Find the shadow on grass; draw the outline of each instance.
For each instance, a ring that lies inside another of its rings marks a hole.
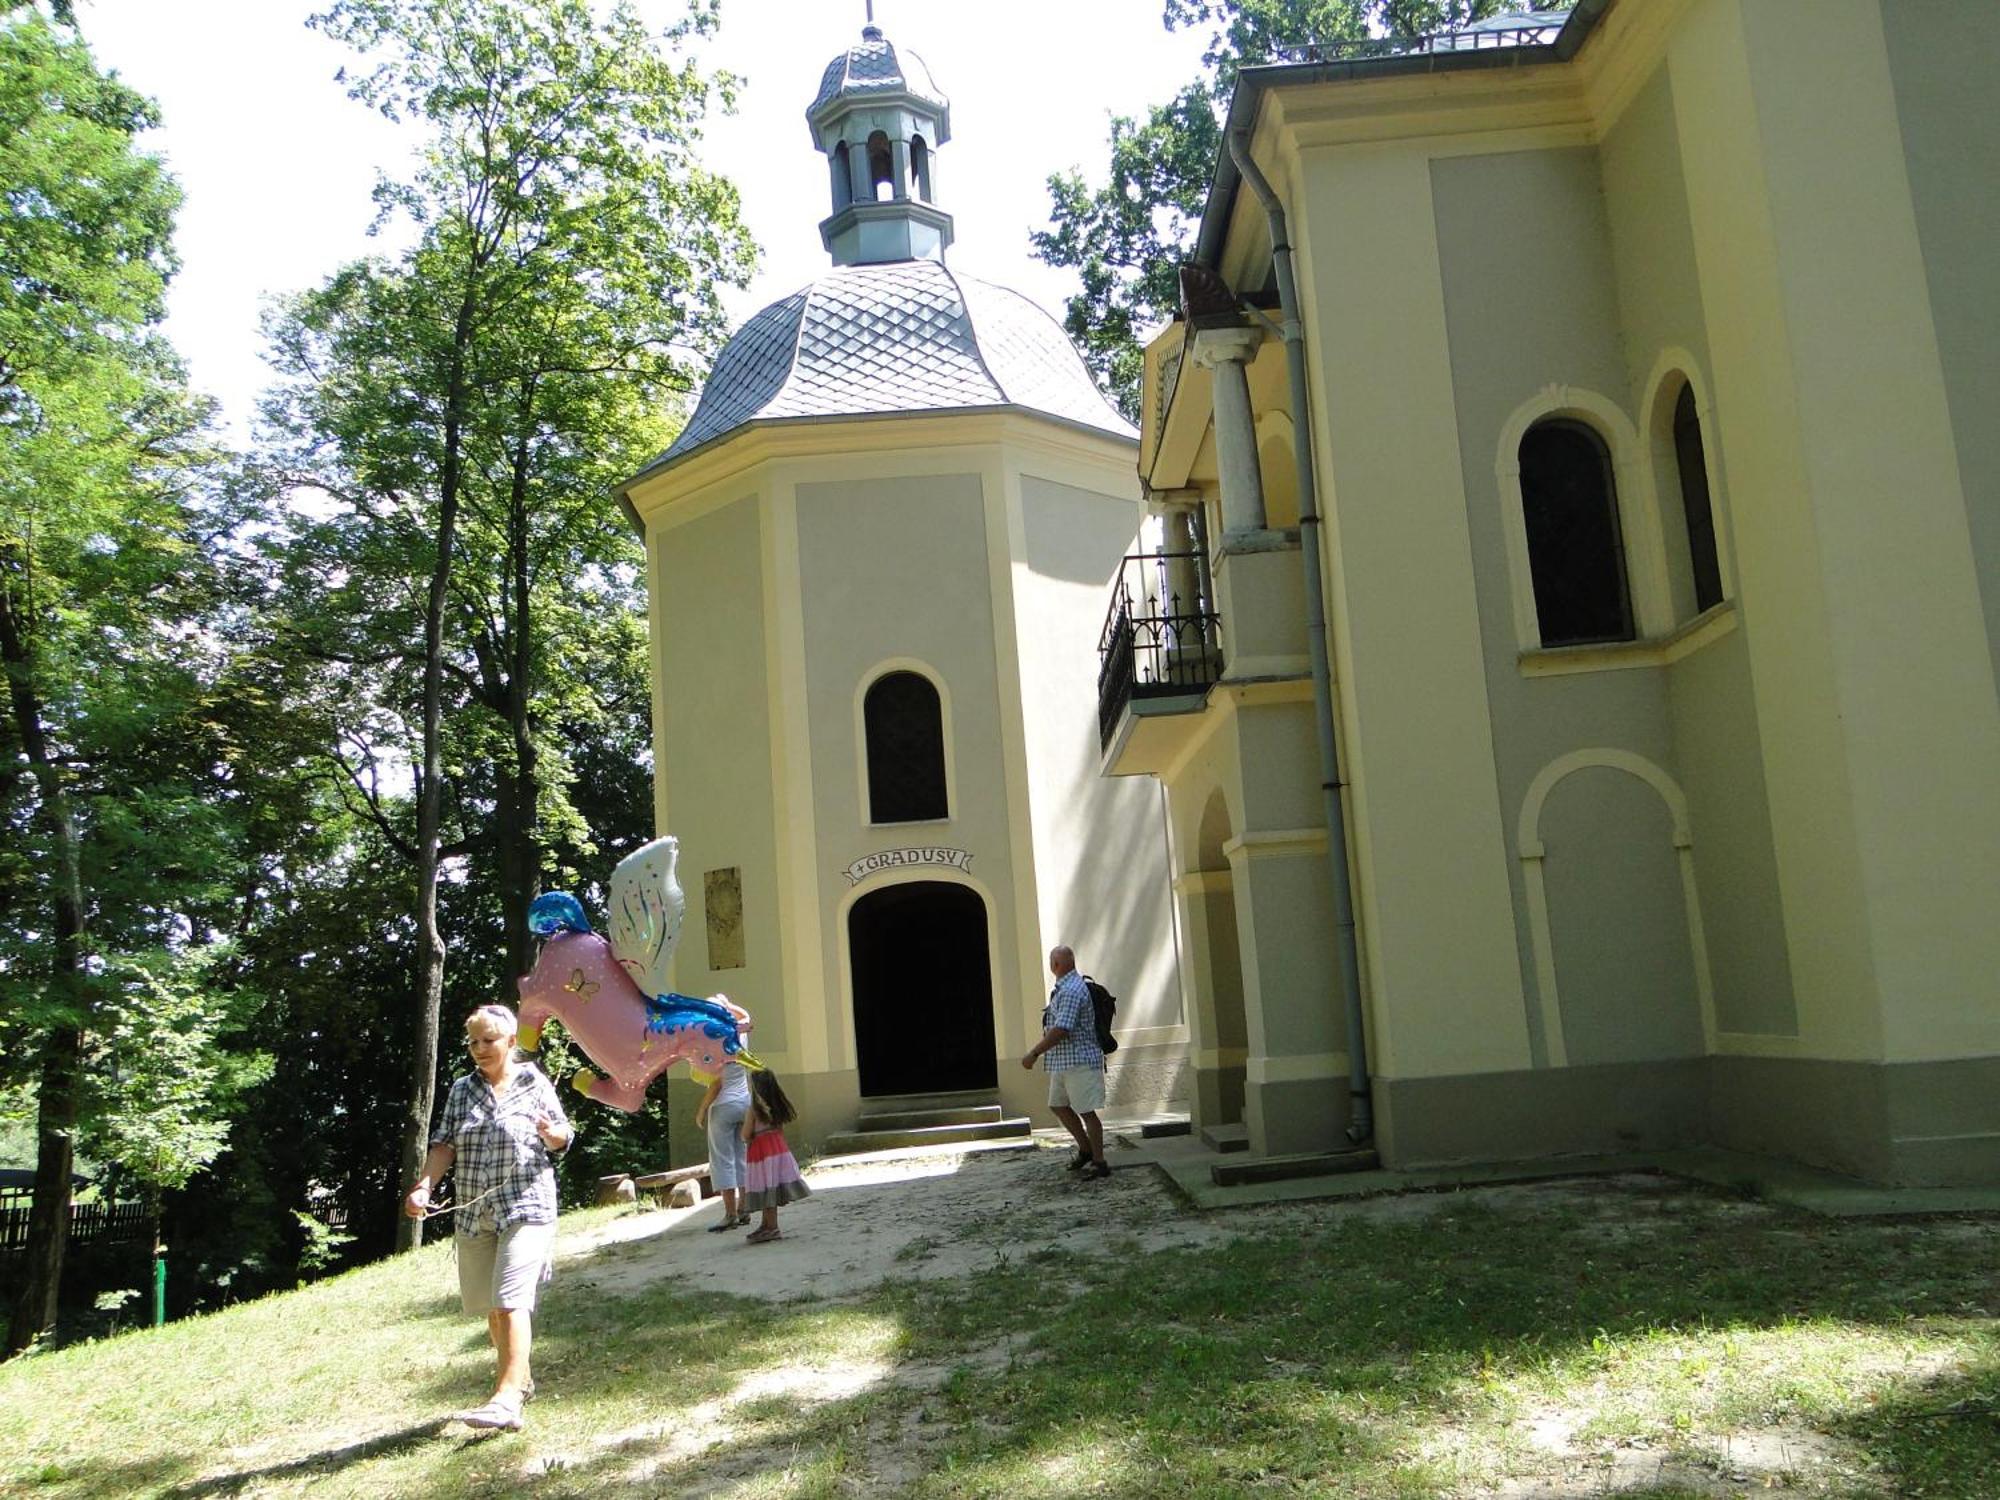
[[[1330,1210],[1315,1227],[1258,1233],[1223,1247],[1094,1260],[1037,1260],[955,1282],[900,1282],[848,1302],[781,1306],[649,1290],[632,1297],[555,1296],[539,1321],[538,1375],[565,1404],[541,1410],[528,1447],[515,1449],[508,1478],[541,1495],[712,1494],[755,1480],[760,1494],[1058,1497],[1338,1493],[1382,1499],[1478,1493],[1504,1478],[1553,1473],[1560,1461],[1522,1447],[1521,1420],[1608,1386],[1618,1396],[1578,1445],[1673,1444],[1683,1435],[1791,1427],[1824,1433],[1860,1471],[1850,1494],[1990,1500],[2000,1464],[2000,1358],[1990,1235],[1968,1225],[1831,1223],[1668,1185],[1579,1184],[1489,1209],[1482,1194],[1449,1197],[1398,1223]],[[795,1394],[756,1380],[843,1359],[843,1336],[871,1318],[879,1330],[880,1370],[842,1392]],[[729,1447],[711,1453],[675,1434],[703,1402],[728,1411]],[[435,1477],[440,1492],[502,1477],[460,1470]],[[1692,1494],[1669,1485],[1626,1494]]]
[[[360,1493],[711,1496],[740,1486],[792,1500],[849,1495],[1053,1500],[1082,1492],[1111,1497],[1331,1494],[1390,1500],[1487,1493],[1498,1480],[1550,1474],[1557,1461],[1524,1445],[1523,1420],[1612,1392],[1621,1403],[1595,1411],[1579,1450],[1786,1426],[1823,1433],[1862,1469],[1845,1494],[1990,1500],[2000,1464],[2000,1328],[1994,1323],[1993,1235],[1980,1225],[1831,1223],[1664,1184],[1621,1182],[1517,1193],[1448,1195],[1400,1210],[1243,1217],[1244,1238],[1220,1246],[1093,1258],[1032,1253],[975,1278],[896,1282],[846,1301],[782,1304],[686,1293],[666,1282],[614,1297],[560,1278],[537,1320],[538,1401],[524,1439],[422,1448],[443,1426],[436,1420],[167,1492],[186,1497],[313,1483],[338,1472]],[[443,1404],[490,1377],[482,1326],[467,1324],[461,1358],[424,1384]],[[178,1476],[126,1474],[131,1489],[168,1483]],[[1147,1182],[1133,1177],[1133,1208],[1152,1205]],[[1663,1500],[1690,1490],[1626,1490]]]
[[[195,1500],[199,1497],[230,1495],[251,1487],[289,1478],[314,1480],[329,1477],[351,1465],[424,1443],[439,1435],[449,1418],[441,1417],[265,1467],[206,1477],[198,1482],[183,1484],[164,1492],[173,1500]]]

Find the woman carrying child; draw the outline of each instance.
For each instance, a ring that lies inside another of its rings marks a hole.
[[[746,1243],[763,1244],[779,1239],[778,1207],[811,1195],[780,1127],[796,1119],[796,1111],[772,1073],[767,1068],[751,1074],[752,1105],[740,1126],[748,1149],[741,1204],[744,1215],[753,1209],[761,1210],[761,1225],[746,1237]]]

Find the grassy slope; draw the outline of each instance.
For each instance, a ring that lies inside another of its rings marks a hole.
[[[1085,1262],[1043,1247],[973,1281],[896,1282],[848,1303],[699,1303],[662,1284],[627,1299],[558,1288],[539,1321],[538,1401],[530,1434],[469,1443],[434,1414],[482,1397],[490,1365],[482,1330],[456,1314],[447,1247],[177,1326],[33,1357],[0,1369],[0,1490],[27,1495],[193,1494],[546,1495],[660,1494],[1004,1496],[1320,1494],[1383,1497],[1475,1493],[1506,1476],[1550,1469],[1524,1437],[1531,1419],[1559,1414],[1577,1449],[1694,1453],[1705,1439],[1776,1427],[1830,1434],[1851,1461],[1794,1481],[1789,1493],[1963,1497],[2000,1495],[2000,1350],[1992,1225],[1831,1225],[1705,1196],[1621,1201],[1613,1215],[1586,1189],[1554,1211],[1500,1214],[1465,1194],[1424,1219],[1373,1221],[1334,1210],[1245,1238],[1223,1252],[1179,1250]],[[728,1448],[701,1456],[687,1413],[701,1434],[728,1433]],[[1654,1486],[1656,1500],[1696,1490]]]

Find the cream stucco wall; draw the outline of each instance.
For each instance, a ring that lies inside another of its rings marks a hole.
[[[1474,1072],[1527,1066],[1530,1046],[1506,866],[1505,815],[1494,783],[1492,736],[1464,503],[1427,152],[1400,143],[1359,149],[1311,148],[1300,153],[1294,174],[1301,294],[1309,327],[1342,330],[1309,343],[1314,427],[1328,555],[1331,628],[1358,874],[1356,899],[1378,1075]],[[1437,942],[1435,920],[1450,912],[1454,941]]]
[[[1987,917],[2000,890],[2000,721],[1965,498],[1896,111],[1880,8],[1871,0],[1702,0],[1675,34],[1670,56],[1737,543],[1802,1040],[1811,1055],[1912,1061],[2000,1052],[2000,934]]]
[[[1062,479],[1022,471],[1004,496],[1009,531],[1019,530],[1010,577],[1022,731],[1030,776],[1027,789],[1034,848],[1039,930],[1049,946],[1064,941],[1076,950],[1081,965],[1119,994],[1119,1051],[1111,1082],[1131,1092],[1174,1098],[1185,1091],[1177,1075],[1187,1041],[1161,790],[1144,780],[1102,778],[1096,713],[1097,642],[1113,577],[1123,556],[1133,550],[1141,516],[1129,467],[1071,472]],[[1037,969],[1035,998],[1037,1025],[1042,976]]]
[[[971,887],[987,909],[998,1098],[1018,1111],[1042,1110],[1042,1080],[1014,1063],[1039,1031],[1046,947],[1067,940],[1122,997],[1112,1096],[1127,1107],[1162,1108],[1185,1091],[1186,1035],[1160,797],[1155,789],[1096,778],[1095,648],[1110,579],[1141,520],[1128,445],[1026,418],[996,414],[754,431],[634,490],[633,503],[649,530],[661,825],[681,838],[690,911],[678,982],[739,996],[757,1014],[756,1044],[805,1107],[805,1142],[851,1127],[861,1108],[846,916],[860,895],[914,877]],[[945,721],[951,815],[931,823],[870,823],[859,700],[868,682],[891,669],[919,670],[939,686]],[[737,971],[704,970],[700,872],[722,863],[742,868],[749,963]],[[971,854],[969,870],[913,868],[846,878],[850,863],[883,850],[936,844]],[[689,1089],[675,1085],[675,1108],[686,1113]]]
[[[1993,63],[2000,54],[2000,7],[1979,0],[1951,4],[1900,5],[1885,13],[1884,36],[1934,327],[1941,359],[1994,669],[2000,679],[2000,425],[1992,417],[2000,408],[2000,277],[1993,262],[2000,235],[2000,112],[1990,107]]]

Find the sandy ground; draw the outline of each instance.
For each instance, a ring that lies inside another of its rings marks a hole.
[[[1106,1148],[1115,1173],[1106,1181],[1080,1182],[1064,1168],[1070,1152],[1048,1146],[1033,1151],[929,1152],[870,1159],[837,1160],[808,1171],[813,1197],[780,1210],[780,1240],[758,1246],[747,1243],[744,1232],[709,1234],[722,1212],[715,1198],[689,1210],[639,1210],[587,1235],[566,1236],[559,1247],[558,1275],[574,1275],[577,1285],[614,1293],[669,1276],[682,1285],[769,1299],[848,1296],[894,1277],[953,1277],[972,1274],[1051,1246],[1095,1254],[1134,1241],[1144,1249],[1221,1242],[1242,1232],[1236,1215],[1203,1216],[1184,1209],[1160,1175],[1127,1146]]]

